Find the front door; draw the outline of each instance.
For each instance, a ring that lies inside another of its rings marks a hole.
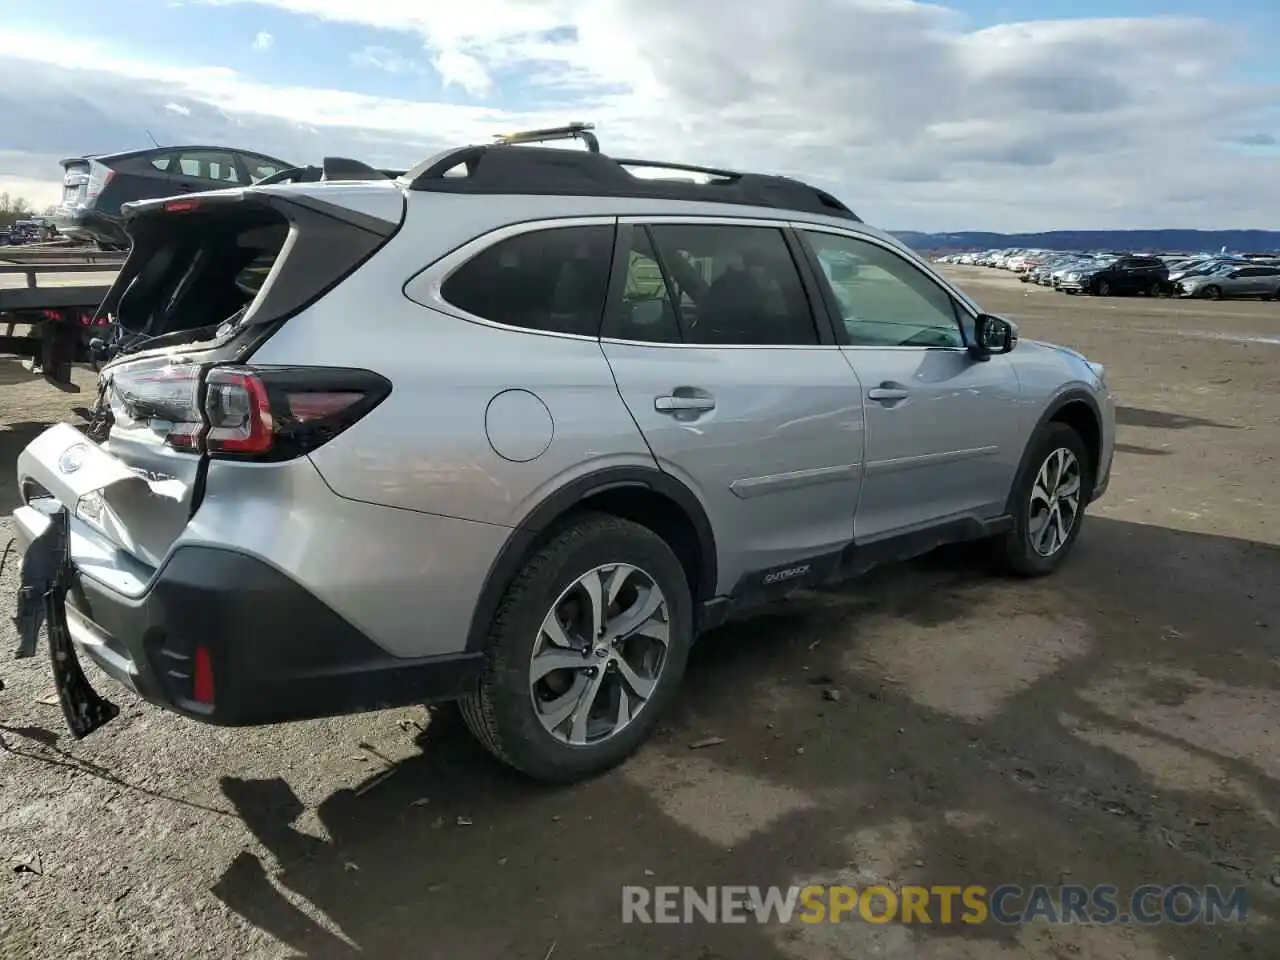
[[[920,266],[873,238],[809,229],[800,235],[821,272],[831,308],[845,339],[844,352],[863,389],[866,433],[864,478],[855,523],[855,540],[860,544],[921,529],[950,520],[989,519],[1002,513],[1021,454],[1018,376],[1006,355],[978,362],[964,347],[973,320],[944,287]],[[852,259],[858,263],[856,274],[843,265]]]
[[[661,467],[690,486],[702,501],[716,532],[720,593],[752,594],[771,585],[812,580],[835,565],[839,552],[851,542],[863,451],[863,415],[859,384],[827,328],[824,336],[809,304],[790,242],[778,225],[748,221],[701,222],[664,219],[622,224],[619,243],[625,245],[625,288],[613,296],[601,343],[622,397]]]

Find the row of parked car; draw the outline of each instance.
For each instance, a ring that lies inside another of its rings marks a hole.
[[[949,255],[938,258],[938,262],[977,265],[1016,272],[1022,281],[1050,287],[1068,294],[1196,297],[1215,300],[1249,298],[1280,300],[1280,258],[1202,254],[1189,256],[1181,254],[1156,255],[1109,251],[1102,252],[1015,250]]]
[[[57,232],[52,222],[44,218],[29,218],[16,221],[7,227],[0,227],[0,245],[7,245],[16,246],[30,243],[43,242],[56,238]]]

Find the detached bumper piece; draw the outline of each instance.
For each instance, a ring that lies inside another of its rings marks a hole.
[[[73,574],[69,553],[69,515],[65,508],[55,512],[46,530],[30,543],[24,555],[14,623],[20,640],[14,658],[23,659],[35,656],[40,627],[46,624],[50,660],[61,708],[69,729],[76,739],[83,739],[118,716],[119,708],[96,692],[83,672],[67,626],[66,597]]]

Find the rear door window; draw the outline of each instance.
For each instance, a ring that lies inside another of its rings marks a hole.
[[[183,151],[177,155],[176,173],[186,177],[206,180],[225,185],[233,185],[241,183],[241,175],[235,163],[234,155],[230,152],[206,151]]]
[[[533,230],[498,242],[485,249],[451,274],[441,286],[441,297],[450,304],[474,316],[497,323],[530,330],[598,337],[606,299],[616,231],[613,225],[583,225]]]
[[[689,344],[766,346],[818,344],[819,336],[798,269],[781,230],[769,227],[710,224],[656,224],[648,227],[658,261],[665,275],[684,341]]]

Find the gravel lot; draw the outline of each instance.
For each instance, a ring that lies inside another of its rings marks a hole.
[[[0,863],[0,956],[17,958],[148,957],[620,958],[722,960],[893,958],[1183,958],[1280,955],[1280,511],[1273,504],[1280,451],[1280,304],[1070,298],[974,267],[954,272],[988,308],[1018,320],[1023,336],[1068,344],[1105,363],[1123,406],[1112,490],[1092,511],[1072,561],[1057,577],[1029,584],[987,578],[962,549],[887,570],[843,589],[793,600],[713,635],[696,651],[681,704],[654,741],[620,771],[567,790],[533,786],[493,764],[450,717],[411,710],[245,731],[204,728],[113,693],[123,716],[81,744],[65,735],[44,660],[0,664]],[[786,884],[843,879],[856,883],[1190,883],[1249,887],[1248,923],[1207,926],[794,925],[622,925],[622,884]],[[84,401],[33,383],[6,359],[0,372],[0,510],[13,507],[12,459],[34,434]],[[12,562],[0,590],[8,604],[15,584]],[[723,744],[693,751],[688,744],[715,735]],[[3,623],[0,648],[12,649],[12,629]],[[390,764],[396,772],[363,791]]]

